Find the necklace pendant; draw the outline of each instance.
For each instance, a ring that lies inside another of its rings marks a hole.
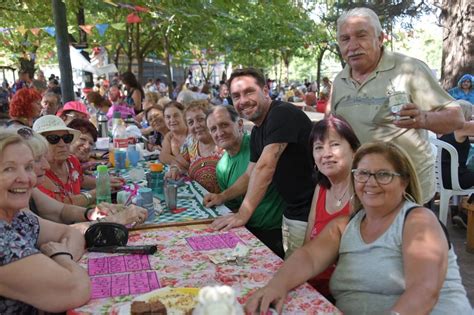
[[[336,205],[338,207],[340,207],[342,203],[342,200],[337,200]]]

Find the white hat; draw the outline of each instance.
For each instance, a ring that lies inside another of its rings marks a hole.
[[[62,119],[54,115],[46,115],[39,118],[34,122],[33,126],[33,130],[40,134],[51,131],[67,131],[74,135],[73,142],[80,136],[80,131],[67,127]]]

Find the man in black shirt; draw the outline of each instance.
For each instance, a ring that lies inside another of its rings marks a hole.
[[[226,190],[226,195],[232,198],[245,194],[245,198],[237,213],[217,219],[212,224],[213,228],[227,230],[231,228],[245,225],[262,199],[270,183],[273,182],[287,205],[284,211],[283,224],[284,244],[287,250],[286,257],[303,244],[314,186],[312,175],[313,161],[308,139],[312,127],[311,122],[304,112],[291,104],[279,101],[272,101],[269,96],[268,89],[263,76],[259,71],[250,68],[235,70],[228,81],[233,104],[240,116],[253,122],[255,126],[252,131],[250,143],[251,150],[250,161],[247,171],[231,187]]]

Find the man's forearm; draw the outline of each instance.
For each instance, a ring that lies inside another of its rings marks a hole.
[[[462,128],[464,124],[464,119],[462,115],[460,107],[450,107],[440,111],[425,111],[423,112],[425,123],[425,128],[435,133],[440,134],[446,134]]]
[[[239,211],[247,217],[250,218],[257,207],[263,198],[272,180],[275,169],[266,164],[260,165],[257,163],[248,182],[248,189]]]
[[[224,202],[227,201],[232,200],[243,195],[247,192],[247,190],[249,183],[249,177],[247,173],[243,173],[237,180],[234,184],[222,192],[221,194],[222,198],[223,196]]]

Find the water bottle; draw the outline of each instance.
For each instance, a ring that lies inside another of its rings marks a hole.
[[[121,170],[126,168],[127,153],[128,143],[128,136],[125,125],[121,118],[116,118],[115,115],[119,112],[114,112],[114,120],[117,119],[117,121],[113,121],[116,125],[113,131],[113,140],[114,154],[115,170]]]
[[[111,195],[110,178],[108,173],[108,169],[106,165],[100,165],[97,167],[96,186],[96,204],[98,204],[102,202],[106,202],[111,203]]]
[[[163,164],[159,163],[151,163],[150,166],[150,174],[149,178],[148,187],[152,189],[154,195],[160,199],[160,200],[164,200],[164,189],[163,191],[164,177]]]

